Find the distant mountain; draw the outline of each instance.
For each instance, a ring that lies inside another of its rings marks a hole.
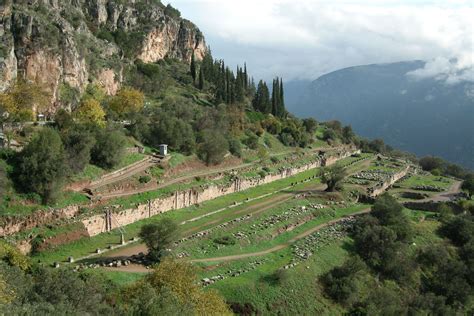
[[[443,81],[432,79],[415,80],[406,74],[425,65],[423,61],[411,61],[386,64],[379,64],[351,67],[327,74],[310,83],[286,84],[287,106],[290,112],[302,117],[312,116],[320,120],[329,120],[336,119],[351,125],[358,134],[371,138],[381,138],[394,147],[412,152],[420,156],[427,155],[436,155],[474,170],[474,83],[464,82],[449,86]]]

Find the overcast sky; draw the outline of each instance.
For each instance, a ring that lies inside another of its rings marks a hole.
[[[433,1],[410,0],[402,1],[362,0],[329,0],[323,1],[307,0],[165,0],[180,10],[183,16],[197,24],[204,34],[215,58],[223,58],[231,66],[246,62],[253,75],[267,80],[279,74],[286,79],[314,79],[325,73],[349,66],[420,59],[430,61],[426,68],[413,73],[413,77],[437,76],[450,83],[466,80],[474,81],[473,65],[474,53],[474,1],[455,0]]]

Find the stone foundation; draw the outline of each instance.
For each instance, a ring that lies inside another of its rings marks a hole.
[[[108,213],[93,216],[82,221],[90,236],[94,236],[114,229],[120,226],[125,226],[144,219],[172,210],[184,208],[230,194],[242,191],[275,181],[280,180],[305,171],[323,166],[328,166],[333,164],[339,160],[346,158],[354,154],[361,153],[357,150],[351,151],[341,151],[329,157],[323,158],[309,164],[295,168],[288,168],[281,171],[277,174],[268,175],[263,178],[253,179],[242,179],[236,178],[231,185],[223,186],[212,185],[202,190],[192,189],[176,192],[171,196],[163,198],[159,198],[137,206],[136,208],[123,210],[118,212],[112,212],[111,217]]]
[[[195,188],[183,191],[178,191],[167,197],[155,199],[127,210],[114,211],[113,207],[104,214],[94,215],[81,220],[84,228],[81,227],[81,233],[72,232],[77,239],[87,236],[93,236],[154,216],[169,211],[191,206],[226,195],[242,191],[289,177],[307,170],[333,164],[339,160],[361,152],[353,148],[332,153],[330,157],[321,157],[306,165],[299,167],[282,169],[279,173],[268,175],[262,178],[248,179],[241,179],[236,177],[232,183],[225,185],[212,185],[203,189]],[[23,231],[53,223],[62,220],[75,218],[80,212],[80,206],[72,205],[62,209],[38,211],[26,217],[7,217],[4,224],[0,227],[0,237],[11,235]],[[28,240],[19,242],[18,246],[26,253],[31,247]],[[55,238],[48,244],[58,244],[59,240]],[[66,239],[71,239],[69,235]]]

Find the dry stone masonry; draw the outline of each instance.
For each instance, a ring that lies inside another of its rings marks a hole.
[[[286,178],[292,175],[296,174],[325,165],[329,165],[355,154],[360,153],[360,151],[353,148],[338,151],[328,156],[323,157],[311,163],[299,167],[286,169],[276,174],[271,174],[255,179],[242,179],[236,178],[233,184],[229,185],[211,185],[201,190],[193,188],[188,190],[175,192],[172,196],[156,199],[139,205],[135,208],[115,212],[113,216],[115,220],[108,226],[105,214],[95,215],[83,220],[82,221],[90,236],[94,236],[107,231],[123,226],[169,211],[184,208],[217,198],[226,195],[238,192]]]

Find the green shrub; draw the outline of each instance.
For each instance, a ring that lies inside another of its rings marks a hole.
[[[232,236],[222,236],[214,239],[214,243],[220,244],[223,245],[235,245],[236,243],[236,239]]]
[[[239,159],[242,155],[242,151],[241,144],[237,139],[233,138],[230,140],[229,141],[229,149],[230,153],[236,157],[239,157]]]
[[[252,133],[249,133],[247,136],[247,137],[244,142],[250,149],[254,149],[254,150],[258,148],[258,136]]]
[[[180,11],[174,8],[169,4],[168,4],[165,9],[164,11],[165,15],[166,15],[172,18],[176,19],[181,17],[181,15]]]
[[[147,175],[145,176],[140,176],[139,178],[139,182],[143,184],[148,183],[151,181],[151,177]]]

